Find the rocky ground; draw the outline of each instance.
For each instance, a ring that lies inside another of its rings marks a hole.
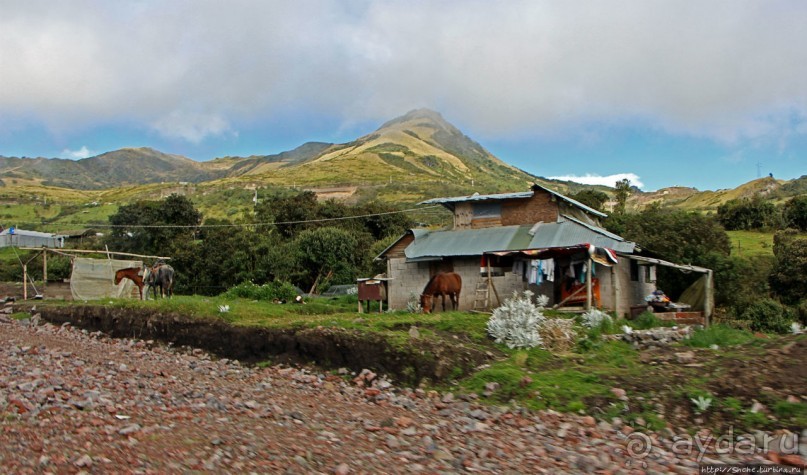
[[[767,434],[744,440],[734,433],[735,449],[718,451],[713,447],[701,455],[696,444],[673,444],[672,433],[640,433],[617,419],[608,422],[550,411],[530,412],[512,407],[492,407],[479,404],[472,398],[396,387],[372,373],[334,375],[283,367],[254,368],[223,359],[216,360],[198,350],[175,349],[146,341],[110,338],[70,327],[4,320],[0,324],[0,464],[4,473],[460,473],[696,473],[699,463],[804,463],[799,455],[754,450]],[[784,452],[794,452],[792,444],[784,443]],[[778,434],[780,440],[799,435]]]

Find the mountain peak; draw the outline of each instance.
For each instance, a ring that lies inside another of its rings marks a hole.
[[[415,121],[426,121],[431,122],[443,128],[453,128],[443,117],[440,113],[426,108],[421,108],[412,110],[401,116],[385,122],[379,129],[388,128],[398,124]]]

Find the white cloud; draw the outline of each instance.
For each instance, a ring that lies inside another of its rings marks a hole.
[[[162,135],[169,138],[180,138],[192,143],[199,143],[209,136],[218,136],[226,133],[231,132],[230,126],[225,119],[215,114],[192,114],[175,111],[159,119],[152,124],[152,128]]]
[[[87,146],[83,146],[77,150],[64,149],[61,153],[60,158],[64,158],[73,160],[77,160],[87,158],[96,155],[96,152],[89,150]]]
[[[633,173],[621,173],[604,176],[593,174],[587,174],[583,176],[570,175],[564,176],[554,176],[549,178],[554,180],[571,181],[577,183],[588,185],[600,185],[614,187],[616,182],[623,179],[628,179],[632,185],[640,188],[644,188],[644,184],[641,180],[639,176]]]
[[[294,112],[333,114],[349,121],[387,119],[415,107],[431,107],[454,119],[479,138],[549,134],[590,123],[630,122],[676,134],[698,135],[729,144],[745,138],[778,136],[784,126],[803,136],[803,126],[788,125],[784,117],[807,115],[807,47],[807,2],[796,0],[719,0],[695,3],[666,0],[654,2],[614,0],[587,3],[526,0],[418,2],[406,0],[342,2],[323,0],[268,2],[203,0],[166,2],[150,0],[111,3],[100,0],[57,1],[0,2],[0,109],[6,114],[33,117],[57,131],[111,120],[156,127],[163,133],[195,141],[236,128],[231,125]],[[200,115],[174,111],[206,111]]]

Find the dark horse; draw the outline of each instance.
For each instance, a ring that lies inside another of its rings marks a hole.
[[[459,304],[459,300],[462,283],[461,278],[457,273],[444,273],[442,272],[437,274],[430,279],[421,295],[421,306],[424,313],[430,313],[434,305],[434,299],[437,295],[442,296],[442,306],[444,312],[446,309],[446,296],[449,296],[453,310],[457,309]]]
[[[146,285],[153,291],[155,300],[157,297],[157,291],[159,288],[159,293],[161,297],[171,297],[173,294],[174,270],[170,265],[164,264],[158,264],[146,270]]]
[[[137,286],[139,291],[140,299],[143,300],[143,294],[144,280],[140,273],[145,271],[142,269],[144,268],[136,267],[127,268],[116,270],[114,282],[118,286],[123,278],[127,278],[133,282]]]

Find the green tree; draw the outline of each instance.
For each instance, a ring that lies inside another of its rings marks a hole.
[[[245,281],[252,281],[260,284],[272,280],[268,255],[274,243],[272,234],[257,232],[253,229],[242,226],[231,226],[229,221],[210,220],[205,223],[210,226],[199,232],[199,239],[175,249],[172,255],[174,267],[183,271],[177,273],[176,284],[178,293],[190,293],[206,295],[218,294],[230,287]]]
[[[786,226],[798,229],[802,231],[807,231],[807,195],[803,195],[792,198],[784,206],[783,213]]]
[[[613,214],[604,221],[607,229],[631,241],[636,242],[641,249],[650,254],[675,263],[696,265],[708,267],[708,263],[727,258],[730,253],[730,241],[725,231],[714,218],[684,211],[663,209],[659,207],[652,207],[640,213],[632,214]],[[692,278],[676,270],[661,267],[658,272],[659,287],[675,298],[691,283]]]
[[[786,230],[775,233],[774,246],[775,264],[769,279],[772,292],[785,303],[795,305],[807,295],[807,249],[807,236],[800,235],[794,230]]]
[[[359,271],[367,267],[369,254],[366,242],[362,242],[354,233],[337,227],[323,227],[316,229],[302,231],[294,241],[294,245],[301,274],[297,281],[307,287],[317,281],[321,284],[346,284],[354,282]]]
[[[183,240],[193,240],[202,216],[189,199],[183,196],[174,194],[160,201],[140,201],[132,204],[121,206],[116,213],[109,218],[110,224],[114,226],[105,242],[112,249],[119,251],[146,254],[167,254],[166,250],[175,247],[176,241]]]
[[[777,207],[772,203],[763,199],[758,193],[750,199],[746,198],[731,200],[723,204],[718,207],[717,215],[718,219],[725,229],[730,230],[747,230],[769,228],[777,228],[781,226],[781,216]]]
[[[608,200],[609,198],[607,194],[603,192],[591,189],[586,189],[570,196],[571,198],[596,210],[600,211],[604,211],[604,205]]]
[[[614,212],[620,214],[625,213],[626,209],[627,200],[630,195],[631,191],[631,185],[629,179],[625,178],[625,179],[620,180],[615,183],[615,198],[617,203]]]
[[[319,212],[320,208],[315,193],[310,191],[289,194],[284,192],[271,194],[263,197],[261,201],[255,208],[257,222],[269,222],[284,223],[275,225],[277,230],[284,238],[292,238],[302,231],[308,229],[313,229],[318,225],[315,221],[320,218]]]

